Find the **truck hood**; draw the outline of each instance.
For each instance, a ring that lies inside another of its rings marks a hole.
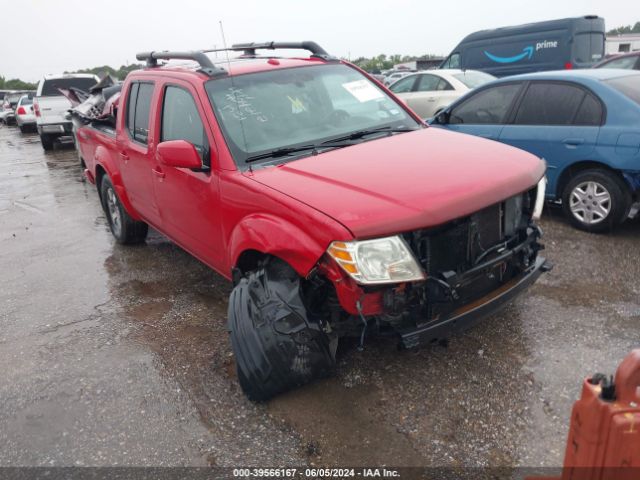
[[[536,186],[545,171],[545,163],[527,152],[496,142],[472,136],[434,128],[427,128],[414,132],[399,134],[307,157],[274,167],[269,167],[244,173],[247,177],[292,197],[333,218],[351,231],[355,238],[375,237],[435,226],[472,213]]]

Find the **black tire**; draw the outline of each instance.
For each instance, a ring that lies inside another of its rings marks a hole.
[[[228,315],[228,326],[236,361],[238,379],[243,391],[251,400],[264,401],[278,394],[331,374],[335,366],[335,359],[331,351],[329,337],[322,329],[319,321],[310,319],[302,300],[300,288],[300,278],[294,270],[281,260],[271,259],[264,267],[243,277],[233,290],[230,297]]]
[[[78,160],[80,166],[83,171],[86,167],[86,165],[82,157],[82,156],[77,139],[77,135],[75,130],[74,129],[73,135],[74,147],[75,147]]]
[[[125,210],[109,177],[105,175],[102,179],[100,187],[100,194],[103,207],[112,233],[118,243],[130,245],[144,242],[148,233],[148,225],[141,221],[134,220]]]
[[[54,146],[54,142],[55,138],[48,134],[40,134],[40,138],[42,146],[45,151],[49,151],[53,150]]]
[[[24,134],[27,133],[28,133],[28,127],[24,125],[19,125],[20,132]]]
[[[612,172],[604,169],[590,169],[579,172],[568,181],[562,193],[562,203],[564,214],[576,228],[593,233],[600,233],[610,231],[617,225],[623,222],[627,217],[631,208],[632,200],[629,190],[622,180]],[[610,200],[604,203],[605,209],[598,209],[598,195],[593,195],[597,193],[603,195],[606,191]],[[595,190],[585,190],[585,186],[591,185],[596,186]],[[583,214],[573,211],[582,208]],[[606,216],[602,213],[608,209]]]

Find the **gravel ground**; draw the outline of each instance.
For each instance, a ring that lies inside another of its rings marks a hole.
[[[144,247],[121,247],[112,240],[94,187],[83,181],[75,149],[62,146],[45,155],[35,134],[21,135],[16,128],[0,127],[0,371],[0,466],[62,465],[215,466],[349,465],[442,466],[559,466],[562,461],[571,405],[579,395],[582,379],[597,371],[613,373],[620,360],[636,345],[639,332],[640,222],[630,221],[611,235],[591,235],[571,229],[553,207],[547,210],[543,223],[547,257],[556,265],[528,293],[466,334],[452,338],[448,345],[399,352],[391,339],[370,340],[363,353],[348,345],[340,348],[337,375],[281,396],[265,404],[250,403],[237,386],[234,362],[225,326],[229,283],[155,232]]]

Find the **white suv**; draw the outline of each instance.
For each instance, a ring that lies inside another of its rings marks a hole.
[[[73,87],[86,92],[99,81],[98,77],[92,74],[66,74],[62,75],[46,75],[39,82],[33,106],[36,116],[37,128],[44,150],[51,150],[56,139],[62,136],[72,136],[72,122],[66,118],[66,111],[71,108],[71,103],[58,89],[67,89]]]

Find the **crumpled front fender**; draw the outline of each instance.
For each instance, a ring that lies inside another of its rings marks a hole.
[[[246,216],[236,225],[230,237],[228,250],[230,255],[229,264],[232,268],[236,266],[242,253],[249,250],[253,250],[280,258],[286,262],[302,277],[306,277],[326,250],[327,245],[321,245],[301,228],[288,221],[274,215],[259,213]]]

